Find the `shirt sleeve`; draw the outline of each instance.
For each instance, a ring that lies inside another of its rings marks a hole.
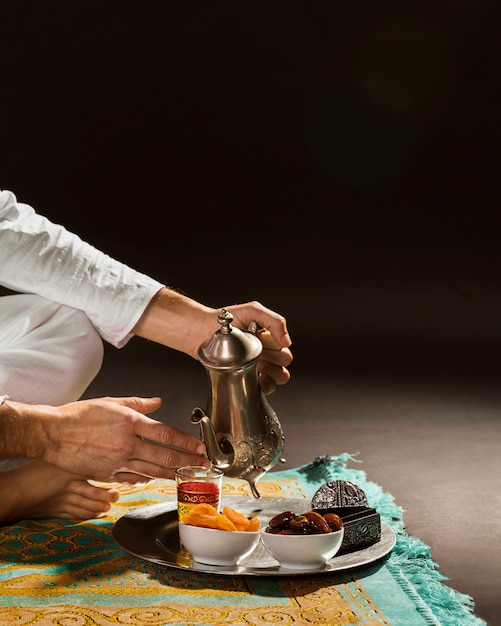
[[[135,270],[103,253],[63,227],[53,223],[26,204],[18,203],[14,194],[8,191],[0,191],[0,284],[17,292],[35,294],[84,311],[104,340],[120,348],[132,337],[131,331],[152,298],[164,285],[150,277]]]

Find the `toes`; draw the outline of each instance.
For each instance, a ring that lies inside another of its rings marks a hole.
[[[101,508],[97,509],[93,508],[91,509],[83,508],[80,506],[66,506],[60,513],[57,517],[62,519],[73,520],[85,520],[94,519],[100,515],[107,512],[110,508],[110,505],[107,503],[103,503]]]
[[[119,498],[119,493],[117,489],[113,488],[95,486],[84,480],[79,480],[77,481],[72,481],[71,488],[77,495],[90,501],[103,502],[116,502]]]

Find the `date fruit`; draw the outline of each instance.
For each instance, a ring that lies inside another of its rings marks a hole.
[[[275,516],[269,520],[268,525],[265,530],[268,533],[274,534],[297,535],[303,535],[324,534],[336,531],[341,529],[343,525],[342,519],[338,515],[330,513],[324,516],[317,512],[313,511],[309,511],[303,514],[299,515],[290,511],[286,511]]]
[[[268,523],[269,524],[269,528],[274,529],[269,531],[275,533],[279,532],[280,530],[284,530],[288,528],[292,520],[296,517],[295,513],[290,511],[286,511],[279,514],[270,519]]]
[[[332,531],[335,531],[340,530],[343,525],[343,523],[342,518],[338,515],[334,513],[327,513],[322,517],[324,517],[328,525]]]

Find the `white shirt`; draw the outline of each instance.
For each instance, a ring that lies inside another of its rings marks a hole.
[[[26,204],[18,203],[14,193],[0,190],[0,284],[16,292],[37,294],[46,298],[81,310],[85,312],[103,339],[117,347],[123,347],[131,337],[131,331],[153,296],[163,287],[161,283],[129,267],[98,250],[61,226],[51,222]]]

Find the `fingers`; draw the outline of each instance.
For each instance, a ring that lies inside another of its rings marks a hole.
[[[134,422],[133,433],[138,437],[142,439],[148,439],[164,446],[174,447],[200,455],[204,455],[206,451],[205,446],[201,440],[193,435],[165,424],[157,420],[147,417],[144,413],[153,411],[160,407],[162,402],[160,398],[123,397],[119,398],[103,398],[104,401],[119,404],[127,407],[141,414],[135,416]]]
[[[252,322],[256,322],[261,328],[268,330],[274,343],[272,347],[279,348],[289,347],[292,343],[289,335],[285,318],[281,315],[265,307],[256,301],[243,304],[226,307],[233,315],[238,322],[241,328],[247,328]]]
[[[158,450],[150,450],[137,459],[132,459],[125,465],[117,469],[113,475],[113,481],[134,484],[144,484],[155,478],[174,479],[176,468],[188,465],[196,465],[208,468],[211,466],[211,461],[207,458],[172,449],[167,449],[144,442],[144,446],[149,446]],[[145,461],[148,456],[151,460]]]
[[[264,395],[269,395],[273,393],[276,389],[277,385],[274,379],[266,374],[262,373],[259,376],[260,384]]]
[[[260,374],[260,382],[264,393],[268,395],[274,391],[277,385],[286,384],[290,379],[290,374],[287,368],[293,360],[293,356],[289,346],[291,346],[291,340],[288,332],[285,318],[265,307],[258,302],[254,301],[246,304],[227,307],[234,317],[234,319],[241,328],[247,328],[252,322],[256,322],[260,328],[257,334],[263,346],[263,350],[258,361],[258,370]]]
[[[292,360],[292,353],[288,346],[282,346],[278,344],[275,338],[268,329],[259,329],[256,334],[260,340],[263,345],[263,351],[272,351],[278,354],[282,353],[280,357],[284,365],[288,365]]]
[[[145,486],[153,480],[151,477],[133,473],[126,471],[128,469],[124,467],[124,471],[116,471],[113,476],[113,481],[119,483],[123,483],[136,486]]]
[[[259,378],[262,389],[266,396],[270,394],[275,390],[278,385],[283,385],[289,382],[290,378],[290,373],[285,367],[278,366],[266,361],[259,361],[258,366]]]
[[[279,349],[274,348],[275,343],[269,331],[260,331],[258,335],[263,345],[263,350],[258,361],[258,370],[260,374],[260,381],[263,392],[267,395],[273,393],[278,385],[282,385],[288,383],[290,379],[290,373],[287,368],[293,360],[293,356],[290,350],[286,347]]]
[[[205,467],[210,467],[211,463],[207,457],[205,444],[195,436],[142,415],[134,424],[135,443],[129,458],[122,467],[116,469],[113,476],[113,480],[133,484],[144,483],[156,478],[174,478],[176,468],[186,465],[199,465]]]
[[[162,406],[162,399],[159,397],[144,398],[144,397],[131,396],[129,397],[105,397],[101,400],[125,406],[144,415],[145,414],[154,412]]]
[[[159,444],[156,458],[161,459],[161,446],[165,446],[171,448],[177,448],[182,451],[194,453],[199,456],[204,455],[206,451],[205,444],[198,438],[188,433],[154,420],[147,418],[138,420],[134,428],[135,435],[143,439],[147,439]],[[167,467],[174,467],[174,465],[170,465]]]
[[[258,336],[263,345],[263,350],[260,357],[261,359],[282,367],[286,367],[291,364],[293,357],[292,353],[289,348],[285,347],[281,348],[277,348],[274,340],[270,340],[270,335],[269,331],[258,331]]]

